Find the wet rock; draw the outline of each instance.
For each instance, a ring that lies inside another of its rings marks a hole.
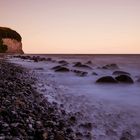
[[[84,77],[88,75],[88,72],[86,72],[78,70],[70,70],[75,73],[76,73],[77,76]]]
[[[99,75],[95,72],[92,72],[92,75],[97,75],[95,76]]]
[[[111,74],[116,75],[132,75],[130,73],[123,71],[115,71]]]
[[[42,68],[35,68],[35,70],[45,70]]]
[[[88,61],[84,64],[88,64],[91,65],[92,63],[92,61],[88,60],[90,61]]]
[[[60,66],[62,67],[59,67],[59,68],[54,71],[56,72],[69,72],[70,70],[68,68],[64,67]]]
[[[74,64],[73,67],[77,67],[82,68],[92,69],[90,66],[82,64],[81,62],[78,62]]]
[[[134,140],[134,136],[130,133],[132,132],[127,131],[125,132],[123,132],[121,137],[120,140]]]
[[[117,79],[116,81],[113,77],[109,76],[105,76],[100,78],[95,82],[98,83],[117,83]]]
[[[52,58],[47,58],[46,61],[52,61]]]
[[[117,64],[111,63],[113,64],[108,64],[102,67],[98,67],[101,69],[119,69],[119,66]]]
[[[59,66],[55,66],[50,69],[55,70],[56,70],[62,67],[64,65],[57,65]]]
[[[83,123],[85,124],[80,124],[80,127],[82,127],[86,129],[90,129],[91,131],[92,127],[92,123]]]
[[[66,140],[63,138],[65,137],[57,133],[55,137],[55,140]]]
[[[67,65],[69,63],[67,61],[63,60],[57,62],[60,64]]]
[[[131,84],[135,82],[133,80],[130,76],[126,75],[120,75],[114,78],[119,82],[124,83],[130,83]]]

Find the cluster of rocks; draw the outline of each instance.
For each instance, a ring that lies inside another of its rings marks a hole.
[[[51,58],[47,58],[38,56],[34,56],[24,55],[17,55],[13,56],[16,58],[20,58],[24,60],[33,60],[34,62],[47,61],[52,61],[52,59]]]
[[[74,131],[73,131],[72,127],[76,122],[76,118],[72,115],[74,114],[65,113],[67,112],[63,109],[58,107],[57,103],[49,103],[46,98],[42,95],[38,93],[34,90],[32,86],[34,83],[35,78],[31,76],[27,70],[22,68],[22,67],[9,63],[3,60],[0,60],[0,78],[1,76],[0,83],[0,140],[76,140]],[[75,120],[73,124],[72,122],[73,118]]]
[[[134,81],[131,77],[130,75],[132,75],[130,73],[122,71],[115,71],[111,74],[116,75],[115,77],[111,76],[104,76],[96,80],[98,81],[95,82],[100,83],[127,83],[131,84],[135,82]]]

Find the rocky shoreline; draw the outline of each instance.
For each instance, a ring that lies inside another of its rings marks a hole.
[[[34,90],[35,89],[31,86],[35,84],[35,80],[33,76],[32,77],[28,70],[20,66],[13,64],[10,63],[3,59],[1,59],[0,62],[0,98],[0,140],[74,140],[75,135],[73,129],[72,131],[72,126],[76,120],[75,116],[70,115],[60,108],[58,108],[56,103],[55,102],[51,103],[49,103],[45,97],[41,94]]]

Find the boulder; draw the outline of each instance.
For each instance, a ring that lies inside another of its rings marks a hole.
[[[88,61],[84,64],[88,64],[91,65],[92,63],[92,61],[88,60],[90,61]]]
[[[78,70],[70,70],[75,73],[76,73],[77,76],[81,76],[82,77],[87,76],[88,72],[86,72]]]
[[[82,64],[81,62],[78,62],[74,64],[73,67],[85,68],[92,69],[90,66]]]
[[[134,83],[133,79],[129,76],[127,75],[120,75],[114,78],[119,82],[124,83]]]
[[[68,65],[67,64],[69,63],[67,61],[63,60],[57,62],[60,64]]]
[[[119,68],[117,64],[115,64],[111,63],[113,64],[108,64],[100,68],[103,69],[118,69]]]
[[[95,72],[92,72],[92,75],[97,75],[95,76],[99,75]]]
[[[55,66],[50,69],[55,70],[56,70],[62,67],[62,65],[57,65],[59,66]]]
[[[116,75],[132,75],[130,73],[123,71],[115,71],[111,74]]]
[[[69,72],[70,70],[68,68],[61,66],[59,68],[54,71],[57,72]]]
[[[117,83],[117,79],[116,81],[112,76],[105,76],[100,78],[95,82],[98,83]]]

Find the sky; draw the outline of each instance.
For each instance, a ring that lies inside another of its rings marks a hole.
[[[23,48],[25,53],[68,53],[81,54],[86,53],[95,54],[99,53],[99,54],[130,53],[140,53],[140,0],[0,0],[0,26],[9,27],[15,30],[21,34],[22,38]]]

